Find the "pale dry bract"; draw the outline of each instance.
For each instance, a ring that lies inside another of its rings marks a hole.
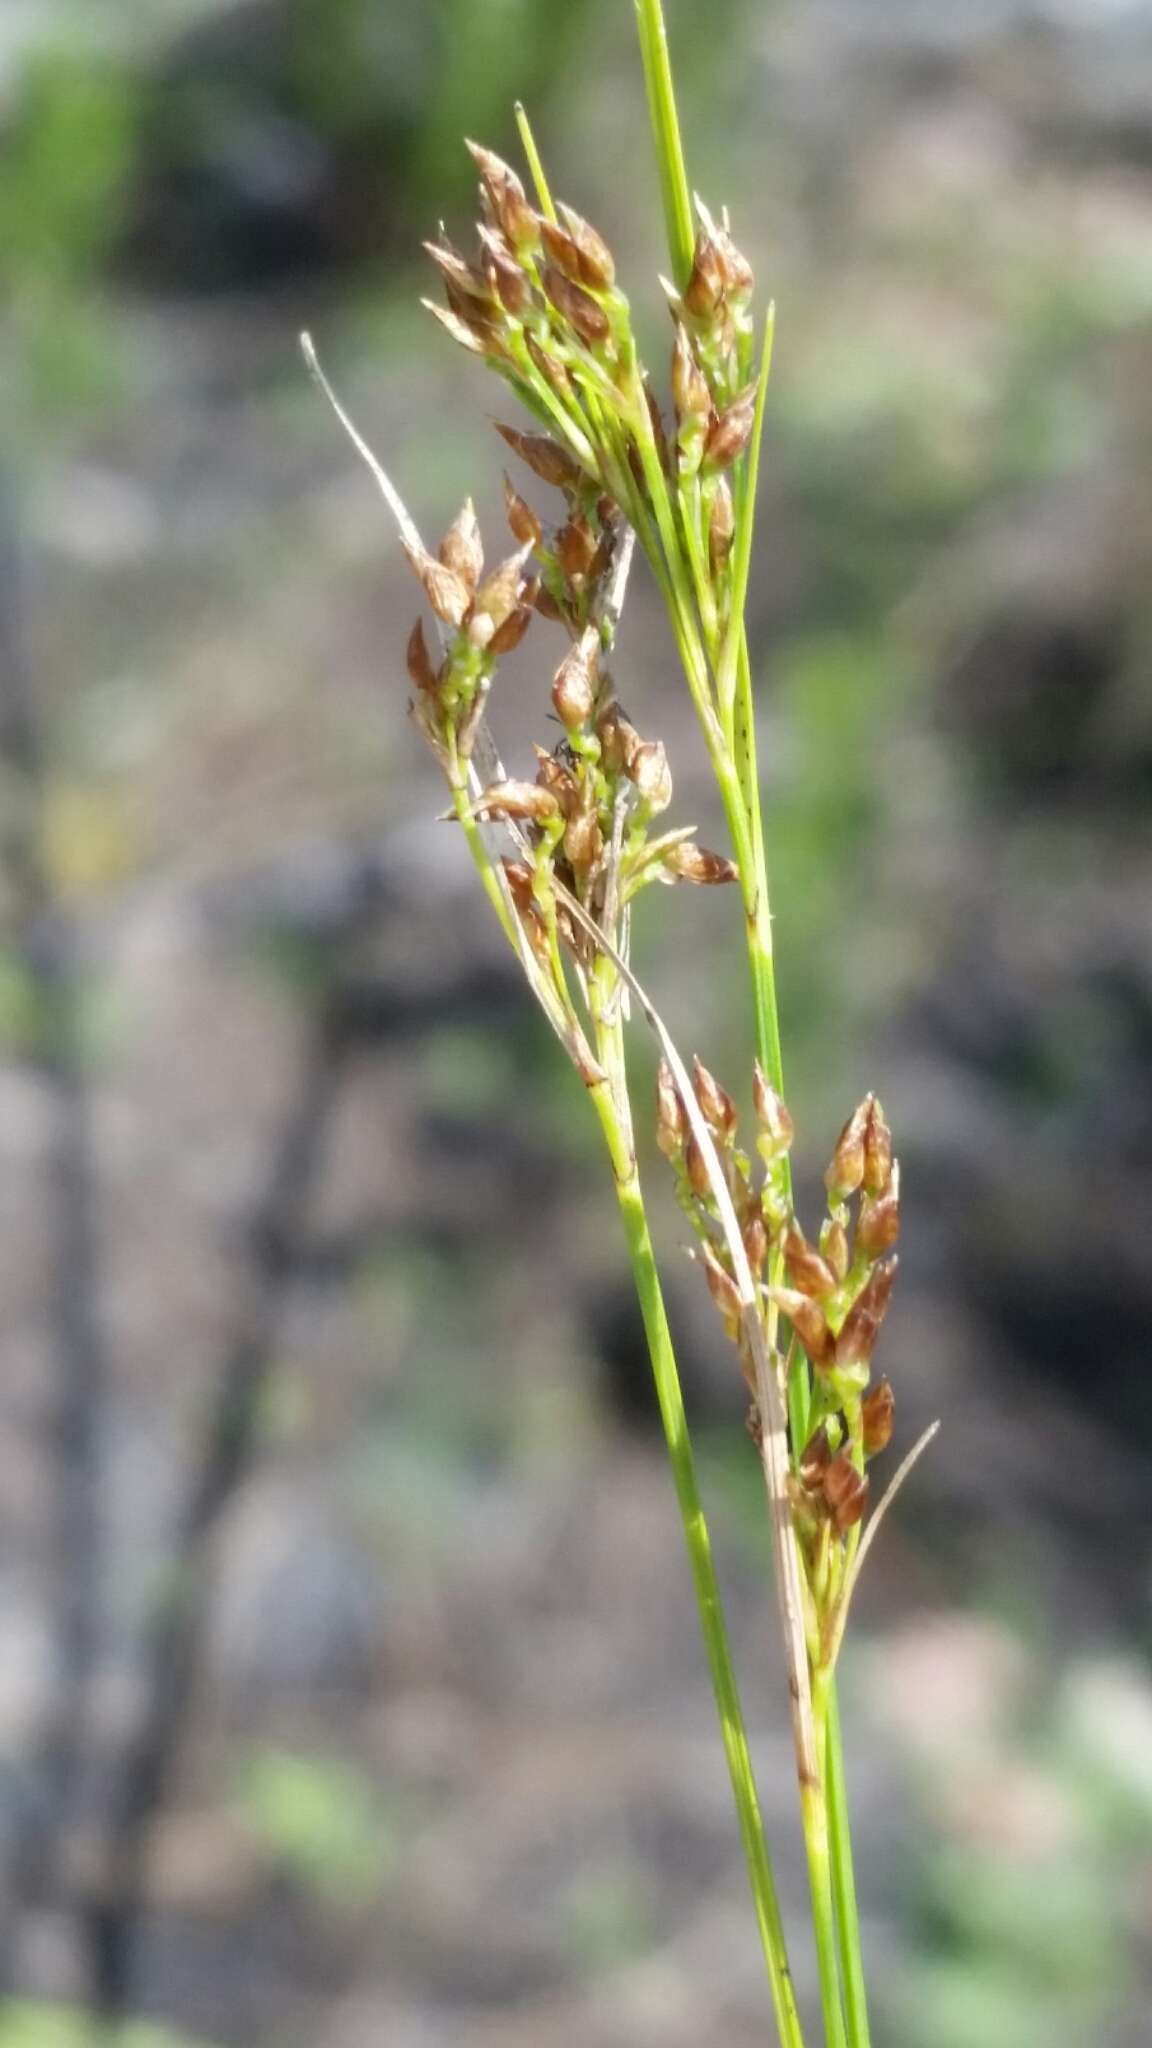
[[[307,345],[311,365],[382,488],[432,618],[414,624],[406,650],[413,722],[444,774],[452,807],[500,925],[587,1092],[602,1129],[641,1306],[781,2041],[800,2048],[804,2038],[637,1167],[624,1038],[630,1003],[661,1040],[654,1138],[670,1165],[695,1254],[743,1385],[767,1487],[809,1877],[824,2038],[831,2048],[868,2048],[869,2032],[833,1672],[861,1565],[878,1522],[871,1467],[893,1437],[895,1395],[873,1366],[897,1270],[900,1176],[882,1106],[870,1094],[847,1119],[828,1161],[826,1215],[810,1237],[794,1211],[790,1169],[793,1126],[784,1096],[745,610],[773,318],[754,316],[755,280],[727,219],[688,196],[659,0],[636,0],[640,39],[670,241],[672,280],[660,279],[672,318],[667,379],[642,363],[608,240],[572,207],[553,203],[526,118],[517,110],[534,189],[489,149],[468,143],[480,176],[480,220],[468,254],[442,235],[428,246],[447,303],[430,307],[455,341],[496,371],[532,419],[498,428],[527,477],[504,480],[510,548],[487,550],[468,500],[434,549],[419,536],[392,483],[339,406]],[[736,1099],[698,1059],[691,1075],[629,964],[630,905],[652,884],[730,885],[741,897],[753,1002],[752,1120],[743,1144]],[[664,744],[625,715],[616,692],[612,658],[635,543],[652,565],[731,833],[731,852],[709,850],[674,815],[674,779]],[[532,751],[514,735],[514,769],[504,768],[487,720],[501,659],[530,635],[541,675],[541,700],[562,730]]]

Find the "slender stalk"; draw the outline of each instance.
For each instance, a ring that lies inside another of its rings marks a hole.
[[[862,1960],[862,1949],[848,1818],[846,1782],[837,1689],[833,1681],[828,1686],[826,1776],[832,1863],[832,1878],[850,2048],[870,2048],[871,2041]]]
[[[669,248],[676,286],[682,290],[692,270],[694,240],[692,206],[681,140],[664,19],[660,0],[636,0],[636,12],[652,129],[655,141]]]
[[[617,1195],[645,1331],[726,1756],[768,1972],[782,2048],[804,2048],[781,1914],[765,1840],[750,1753],[707,1526],[702,1507],[682,1391],[639,1181],[628,1111],[621,1026],[618,1021],[598,1027],[595,1050],[609,1080],[590,1089],[612,1160]]]
[[[767,869],[757,762],[754,701],[744,613],[749,582],[759,445],[771,358],[773,323],[770,311],[762,350],[753,436],[741,488],[729,626],[722,647],[711,651],[726,747],[717,747],[702,713],[700,688],[693,686],[739,867],[758,1059],[772,1086],[783,1095],[783,1067]],[[801,1801],[812,1888],[814,1924],[829,2048],[847,2048],[840,1996],[841,1970],[853,2019],[852,2048],[867,2048],[868,2031],[849,1827],[834,1684],[830,1673],[821,1687],[819,1787],[801,1785]],[[691,207],[664,23],[660,0],[636,0],[640,39],[673,268],[681,289],[690,273],[693,243]],[[789,1408],[794,1446],[807,1442],[810,1390],[808,1372],[801,1361],[789,1377]],[[686,621],[674,620],[680,650],[691,636]],[[832,1788],[827,1777],[831,1751]]]
[[[838,1932],[834,1904],[832,1872],[833,1859],[826,1792],[827,1774],[827,1697],[818,1686],[814,1688],[813,1710],[816,1723],[819,1761],[819,1781],[801,1787],[802,1820],[808,1857],[813,1924],[827,2048],[849,2048],[841,2001]]]

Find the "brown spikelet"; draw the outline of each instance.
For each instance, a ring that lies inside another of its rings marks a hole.
[[[513,651],[524,638],[534,614],[535,583],[525,586],[522,600],[507,616],[494,632],[488,644],[488,652],[494,656],[501,657]]]
[[[484,254],[484,276],[490,292],[496,296],[505,311],[515,317],[525,312],[533,297],[530,282],[500,233],[485,224],[481,224],[479,232]]]
[[[766,1162],[770,1163],[788,1152],[794,1138],[794,1124],[790,1113],[782,1098],[767,1080],[759,1064],[756,1060],[753,1069],[753,1105],[762,1131],[757,1148]]]
[[[887,1309],[898,1266],[898,1259],[891,1257],[874,1267],[863,1289],[847,1315],[836,1341],[836,1363],[840,1367],[866,1365],[870,1362],[880,1327]]]
[[[721,1263],[709,1244],[705,1243],[702,1247],[699,1256],[704,1269],[709,1291],[731,1335],[739,1326],[741,1315],[741,1305],[739,1291],[731,1275]]]
[[[661,741],[641,741],[634,749],[624,771],[635,786],[640,797],[650,810],[657,813],[665,809],[671,801],[673,792],[672,779],[665,748]]]
[[[520,255],[538,247],[540,237],[540,219],[528,202],[522,183],[514,171],[497,154],[469,140],[467,146],[480,172],[483,191],[494,222],[511,248]]]
[[[884,1377],[864,1396],[861,1406],[863,1452],[867,1459],[877,1455],[887,1448],[892,1436],[894,1423],[895,1398],[890,1383]]]
[[[713,1136],[726,1145],[734,1136],[738,1120],[736,1107],[733,1099],[699,1058],[693,1057],[693,1074],[696,1097],[703,1117]]]
[[[457,574],[470,592],[474,592],[483,567],[483,550],[478,522],[472,500],[468,498],[441,541],[437,556],[443,565]]]
[[[768,1289],[769,1297],[789,1319],[798,1338],[813,1365],[820,1366],[831,1363],[834,1355],[834,1342],[822,1309],[808,1295],[797,1289],[772,1286]]]
[[[662,1056],[657,1075],[657,1096],[656,1137],[659,1148],[666,1157],[674,1160],[683,1149],[687,1125],[682,1103],[668,1062]]]
[[[607,315],[592,297],[554,265],[546,265],[542,274],[542,284],[548,299],[586,345],[591,348],[601,347],[609,338],[611,327]]]
[[[505,472],[504,479],[505,510],[509,527],[515,539],[523,545],[538,546],[542,536],[542,528],[539,520],[531,507],[517,492]]]
[[[732,494],[727,478],[720,476],[713,499],[709,522],[709,557],[713,575],[718,574],[730,556],[735,532],[735,514]]]
[[[822,1298],[832,1293],[835,1287],[835,1278],[827,1262],[809,1242],[793,1218],[786,1232],[783,1243],[784,1262],[790,1284],[804,1294],[816,1298]]]
[[[471,591],[459,575],[425,550],[416,548],[405,540],[402,544],[408,559],[421,583],[432,609],[445,624],[458,628],[462,625],[471,604]]]
[[[703,886],[721,885],[737,881],[739,877],[738,867],[731,860],[690,841],[677,843],[663,855],[662,864],[676,879]]]
[[[418,619],[411,632],[406,648],[406,664],[409,677],[418,690],[430,693],[435,692],[438,682],[438,675],[428,652],[422,621]]]
[[[507,444],[543,481],[562,488],[571,488],[583,482],[583,472],[572,456],[557,442],[546,434],[525,432],[496,422],[496,429]]]
[[[874,1096],[870,1096],[863,1137],[864,1149],[864,1168],[862,1185],[867,1193],[874,1196],[883,1194],[887,1189],[893,1165],[891,1132],[879,1100]]]
[[[536,784],[514,779],[489,785],[472,806],[476,815],[499,819],[509,819],[542,823],[556,817],[559,809],[556,795]]]
[[[844,1534],[862,1519],[867,1503],[869,1488],[867,1477],[858,1472],[847,1452],[841,1450],[830,1462],[823,1476],[823,1493],[838,1532]]]
[[[595,665],[598,645],[595,629],[590,629],[570,649],[556,670],[552,686],[553,705],[562,723],[569,732],[576,731],[584,725],[591,716],[595,695]]]
[[[878,1196],[866,1196],[861,1203],[856,1229],[855,1240],[857,1252],[869,1259],[876,1259],[892,1249],[898,1241],[900,1232],[900,1208],[898,1168],[893,1164],[889,1177],[887,1192]]]
[[[683,294],[683,302],[688,311],[699,319],[705,319],[715,312],[723,297],[725,276],[721,252],[714,238],[704,227],[698,231],[695,247],[692,270]]]
[[[422,299],[420,304],[434,316],[458,344],[475,354],[485,356],[495,352],[494,347],[495,337],[492,330],[469,323],[449,308],[443,307],[427,299]]]
[[[842,1128],[824,1177],[826,1186],[833,1200],[843,1200],[862,1185],[865,1167],[864,1134],[872,1100],[869,1094],[853,1111]]]
[[[703,468],[714,473],[724,470],[743,453],[751,438],[755,416],[755,388],[742,393],[722,411],[709,428],[703,452]]]
[[[601,235],[590,223],[568,206],[561,203],[559,208],[572,245],[576,250],[579,263],[578,280],[593,290],[610,290],[615,281],[615,264],[611,251]]]

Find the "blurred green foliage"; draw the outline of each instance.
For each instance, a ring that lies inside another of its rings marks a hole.
[[[9,451],[93,406],[115,387],[115,356],[102,289],[102,268],[118,224],[121,203],[133,169],[142,102],[140,84],[127,67],[49,45],[28,57],[6,128],[0,180],[0,263],[11,326],[10,361],[16,374],[8,382],[4,439]]]
[[[10,2003],[0,2010],[0,2048],[209,2048],[206,2044],[166,2028],[143,2022],[118,2025],[114,2031],[98,2027],[89,2015],[60,2006],[21,2001]]]
[[[253,1754],[240,1774],[236,1794],[247,1825],[275,1865],[310,1892],[334,1905],[353,1906],[371,1896],[397,1853],[395,1836],[365,1775],[350,1763],[325,1756],[268,1747]]]

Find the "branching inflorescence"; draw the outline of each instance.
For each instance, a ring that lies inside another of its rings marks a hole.
[[[554,496],[549,521],[504,477],[512,550],[488,568],[470,500],[434,552],[425,546],[388,479],[311,363],[383,490],[435,621],[434,647],[418,622],[406,647],[413,720],[439,764],[488,897],[536,997],[589,1092],[605,1137],[642,1312],[782,2043],[801,2048],[803,2038],[677,1372],[638,1176],[623,1031],[632,999],[661,1039],[655,1135],[671,1166],[708,1288],[738,1357],[769,1495],[825,2037],[831,2048],[867,2048],[869,2037],[833,1674],[858,1573],[881,1514],[867,1522],[871,1463],[892,1437],[894,1396],[871,1362],[896,1275],[900,1179],[882,1106],[868,1095],[843,1126],[827,1170],[828,1214],[812,1242],[794,1213],[790,1169],[793,1126],[784,1098],[745,612],[751,562],[757,464],[772,339],[771,310],[756,341],[753,273],[727,222],[688,198],[658,0],[636,0],[675,277],[662,281],[674,323],[667,397],[662,400],[641,360],[609,245],[574,209],[553,203],[527,121],[517,110],[536,195],[490,150],[469,144],[480,174],[481,215],[474,252],[465,257],[444,234],[428,245],[447,303],[430,307],[455,340],[502,376],[537,424],[498,427],[510,451]],[[737,885],[743,906],[755,1024],[752,1148],[741,1150],[735,1099],[698,1060],[691,1075],[629,964],[629,906],[648,885],[675,882]],[[636,541],[653,567],[724,807],[734,857],[701,847],[691,826],[666,826],[673,781],[662,741],[642,736],[617,700],[610,662]],[[496,668],[539,617],[562,628],[566,642],[551,675],[551,707],[563,731],[558,744],[536,747],[532,779],[504,770],[486,716]]]

